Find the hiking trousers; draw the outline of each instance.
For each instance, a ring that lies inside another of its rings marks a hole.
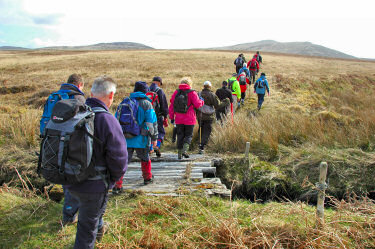
[[[240,69],[243,67],[242,65],[240,66],[236,66],[236,73],[238,74]]]
[[[164,119],[163,117],[158,117],[157,121],[158,125],[158,140],[160,140],[162,142],[164,139],[166,133],[164,127],[163,123]]]
[[[246,92],[241,92],[241,100],[243,101],[244,100],[246,96]]]
[[[238,106],[238,99],[237,95],[233,94],[232,96],[233,102],[233,114],[234,114]]]
[[[107,205],[108,197],[108,192],[98,193],[86,193],[80,192],[70,191],[71,195],[75,198],[79,200],[80,207],[79,210],[77,229],[75,242],[74,249],[90,249],[94,248],[96,240],[97,233],[99,229],[103,226],[103,217]]]
[[[262,108],[261,107],[264,101],[264,98],[265,94],[257,94],[258,98],[258,110]]]
[[[141,161],[141,165],[142,175],[145,180],[148,179],[152,178],[151,169],[151,161],[149,155],[149,148],[127,148],[128,154],[128,165],[130,163],[134,153],[134,151],[136,152],[137,156]],[[118,188],[122,188],[123,182],[123,177],[125,176],[123,176],[115,183],[115,187]]]
[[[79,207],[79,200],[72,196],[67,188],[63,185],[64,198],[63,213],[63,222],[65,223],[74,221],[78,211]]]
[[[254,84],[255,83],[255,79],[257,72],[258,71],[253,70],[255,71],[251,71],[250,69],[250,75],[251,83]]]
[[[202,149],[203,150],[205,145],[207,144],[212,131],[212,126],[213,120],[201,120],[199,123],[199,129],[198,131],[200,135],[200,149]]]
[[[194,125],[191,125],[177,124],[177,148],[178,150],[182,150],[185,143],[190,145],[190,144],[192,140]]]

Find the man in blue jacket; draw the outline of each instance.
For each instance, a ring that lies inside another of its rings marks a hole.
[[[137,153],[137,157],[141,160],[141,166],[142,174],[144,181],[145,185],[149,184],[153,182],[153,176],[151,172],[151,161],[149,155],[149,149],[152,142],[153,147],[156,147],[158,135],[157,118],[150,99],[145,95],[148,91],[148,87],[147,83],[142,81],[135,82],[134,92],[130,94],[130,99],[136,100],[139,104],[139,107],[137,113],[137,121],[141,128],[141,134],[132,138],[126,138],[127,147],[128,153],[128,163],[131,161],[134,151]],[[122,184],[123,182],[122,177],[116,184],[112,191],[112,192],[116,194],[122,192]]]
[[[162,78],[158,76],[156,76],[155,78],[154,76],[152,83],[149,88],[149,91],[155,92],[157,93],[160,105],[160,109],[155,111],[157,117],[158,129],[158,134],[157,145],[154,149],[155,152],[158,158],[161,156],[160,149],[164,139],[166,133],[164,127],[168,127],[168,112],[169,112],[167,99],[165,94],[161,87],[163,85]]]
[[[245,72],[247,78],[250,78],[250,72],[248,68],[247,69],[247,64],[245,63],[244,62],[243,66],[239,71],[238,75],[241,75],[242,72]]]
[[[122,130],[116,118],[108,112],[109,108],[112,104],[116,90],[116,85],[112,78],[105,76],[101,76],[94,80],[91,90],[91,98],[86,99],[86,104],[91,107],[100,107],[107,112],[96,113],[94,124],[94,136],[99,139],[102,143],[94,142],[93,149],[93,160],[96,166],[101,166],[107,168],[106,179],[89,179],[79,184],[67,186],[72,196],[79,200],[79,213],[76,237],[74,248],[94,248],[95,240],[100,241],[106,229],[103,218],[107,203],[108,197],[108,189],[112,187],[115,181],[119,180],[123,175],[127,168],[127,147]]]
[[[269,84],[268,86],[268,81],[266,78],[266,77],[265,73],[261,73],[261,75],[255,83],[254,86],[254,93],[256,93],[258,97],[258,107],[257,105],[258,110],[260,110],[263,102],[264,102],[265,91],[267,90],[268,94],[268,96],[270,95]]]

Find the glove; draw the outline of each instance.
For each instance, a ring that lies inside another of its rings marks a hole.
[[[168,127],[168,119],[166,118],[164,118],[163,122],[163,126],[166,127]]]
[[[256,91],[253,92],[256,93]]]
[[[205,100],[201,97],[198,98],[203,101]]]

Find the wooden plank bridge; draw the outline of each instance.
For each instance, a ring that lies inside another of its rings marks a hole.
[[[216,167],[213,166],[213,157],[203,155],[193,154],[187,159],[178,160],[176,153],[165,152],[167,153],[163,153],[161,158],[151,157],[152,163],[152,173],[154,176],[154,181],[152,184],[144,185],[142,175],[140,162],[136,159],[128,165],[128,169],[124,176],[124,182],[123,187],[125,192],[132,191],[141,191],[148,195],[158,195],[179,196],[198,191],[208,196],[212,196],[216,195],[226,198],[231,198],[231,193],[216,175]]]

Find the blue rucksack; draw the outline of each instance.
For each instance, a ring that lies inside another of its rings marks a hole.
[[[71,95],[71,90],[66,90],[62,89],[60,90],[49,95],[49,96],[45,103],[42,117],[40,121],[40,133],[42,137],[44,132],[45,127],[50,119],[51,118],[52,110],[56,103],[61,100],[64,99],[73,99],[75,95]]]
[[[128,138],[132,138],[137,136],[141,134],[141,127],[138,123],[137,118],[137,114],[139,106],[139,104],[137,100],[129,98],[125,98],[120,104],[118,107],[115,115],[119,122],[123,131],[125,137]]]

